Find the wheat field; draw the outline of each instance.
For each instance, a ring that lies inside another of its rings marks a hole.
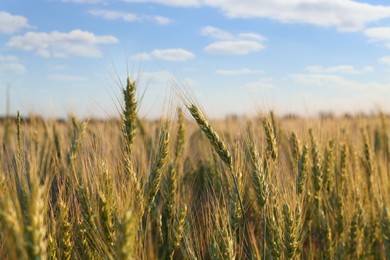
[[[73,117],[66,121],[45,120],[32,116],[28,118],[6,118],[1,122],[0,133],[2,145],[0,152],[0,259],[390,259],[390,140],[389,117],[381,113],[369,116],[314,118],[278,118],[273,112],[248,119],[209,120],[197,103],[183,100],[173,118],[150,121],[140,119],[137,114],[136,83],[129,79],[123,90],[123,102],[121,118],[117,120],[90,120],[80,121]]]

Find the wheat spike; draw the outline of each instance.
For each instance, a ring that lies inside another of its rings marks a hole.
[[[159,190],[161,180],[162,170],[162,169],[165,164],[168,153],[169,133],[165,130],[164,129],[161,133],[159,143],[159,149],[156,161],[155,162],[153,168],[149,177],[147,192],[148,203],[149,207],[151,206],[154,201],[156,195]]]
[[[169,252],[169,258],[172,260],[176,249],[179,247],[183,236],[185,220],[187,215],[187,206],[184,206],[181,211],[179,217],[177,225],[175,231],[175,235],[171,244]]]
[[[134,141],[135,131],[137,123],[137,116],[136,111],[137,107],[137,103],[135,95],[136,87],[136,83],[131,81],[131,77],[127,77],[127,85],[123,92],[125,104],[123,111],[123,132],[126,142],[125,140],[126,145],[126,149],[129,155],[131,155],[131,147]]]
[[[303,148],[302,153],[300,156],[298,165],[297,184],[297,192],[298,194],[302,194],[305,188],[308,174],[308,149],[307,145],[304,145]]]

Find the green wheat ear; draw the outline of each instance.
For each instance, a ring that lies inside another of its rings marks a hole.
[[[383,207],[381,221],[382,239],[384,244],[386,257],[388,259],[390,259],[390,216],[389,211],[387,206],[383,205]]]
[[[181,108],[179,108],[178,111],[178,123],[179,127],[178,129],[176,142],[175,151],[175,163],[177,166],[178,162],[178,161],[182,155],[184,149],[185,139],[185,134],[186,130],[184,117],[183,112]]]
[[[164,130],[161,133],[159,143],[159,150],[157,156],[157,158],[155,162],[148,180],[147,194],[146,196],[148,200],[148,206],[150,207],[153,203],[156,195],[159,190],[161,180],[162,170],[162,169],[166,162],[166,160],[168,153],[169,135],[168,131]]]
[[[298,164],[297,186],[297,192],[298,194],[302,194],[305,188],[307,180],[308,172],[308,149],[307,145],[304,145],[302,150],[302,154],[301,154],[299,159]]]
[[[105,237],[106,243],[108,246],[110,252],[113,250],[115,241],[115,224],[113,208],[112,201],[108,201],[107,197],[106,196],[103,192],[99,191],[98,194],[99,202],[100,220]]]
[[[69,167],[73,168],[74,167],[74,163],[77,158],[79,150],[81,146],[83,135],[85,134],[87,127],[87,123],[85,120],[79,127],[77,122],[75,122],[76,126],[76,132],[72,140],[71,147],[68,153],[67,158],[68,163]]]
[[[184,229],[185,221],[187,214],[187,206],[184,206],[180,212],[178,222],[176,226],[175,233],[173,240],[171,243],[169,251],[169,258],[172,260],[176,249],[179,247],[184,233]]]
[[[29,203],[29,209],[26,223],[25,232],[25,242],[27,246],[27,252],[30,259],[45,259],[47,256],[46,247],[47,249],[46,232],[47,232],[46,225],[45,217],[46,209],[44,198],[44,191],[43,187],[39,183],[38,176],[36,176],[32,182],[31,195]]]
[[[74,245],[73,234],[73,226],[70,220],[69,219],[69,205],[67,205],[65,201],[61,198],[60,199],[59,204],[60,218],[59,235],[61,239],[60,243],[61,253],[62,259],[64,259],[68,260],[72,258],[72,254]]]
[[[19,217],[13,201],[10,196],[5,197],[1,195],[0,200],[0,224],[2,232],[5,236],[3,237],[5,245],[9,252],[9,257],[15,259],[27,259],[27,253],[26,249],[24,245],[24,238],[22,221]]]
[[[276,135],[274,126],[271,123],[268,118],[264,118],[263,123],[264,128],[266,136],[267,148],[267,156],[273,160],[275,163],[278,159],[278,152]]]
[[[294,161],[298,164],[299,164],[299,162],[301,154],[300,143],[298,138],[295,132],[292,132],[290,138],[291,145],[292,149],[292,153]]]
[[[135,217],[131,210],[127,210],[124,215],[123,219],[119,226],[118,231],[116,242],[116,259],[130,260],[134,258],[136,254],[135,249],[136,244],[137,224],[138,224]]]
[[[338,191],[343,193],[344,194],[346,193],[345,180],[346,182],[348,168],[349,150],[347,145],[346,144],[342,144],[340,159],[340,168],[339,172],[338,179],[336,182],[336,186]]]
[[[371,149],[368,138],[365,132],[362,129],[363,143],[363,149],[364,155],[361,159],[361,162],[363,166],[365,171],[367,188],[370,195],[371,197],[373,194],[372,188],[373,184],[373,178],[375,162],[374,156],[372,152],[371,153]]]
[[[329,192],[333,191],[334,178],[335,162],[334,145],[334,141],[330,140],[325,150],[325,154],[323,170],[323,181],[324,189],[325,189]]]
[[[322,175],[322,171],[320,153],[318,147],[317,141],[314,136],[312,130],[313,129],[309,129],[309,133],[311,140],[311,151],[312,157],[313,163],[312,161],[313,166],[312,167],[313,177],[314,191],[317,193],[321,190],[322,186],[322,180],[323,176]]]
[[[263,210],[267,202],[269,195],[270,191],[269,186],[266,180],[266,176],[265,176],[263,164],[258,153],[256,148],[255,145],[251,144],[250,147],[250,152],[251,160],[254,166],[254,171],[253,169],[252,174],[253,186],[255,191],[257,202],[259,207]]]
[[[296,252],[298,248],[298,241],[297,224],[291,213],[289,206],[285,203],[283,207],[284,230],[284,239],[283,239],[285,250],[285,255],[286,259],[294,259]]]
[[[125,104],[123,111],[123,133],[125,138],[126,148],[129,155],[133,152],[131,147],[134,141],[135,131],[137,124],[137,115],[136,111],[137,107],[137,103],[135,94],[136,90],[136,82],[132,82],[130,77],[127,78],[127,83],[126,87],[123,91],[123,93]]]
[[[164,207],[164,212],[165,216],[168,221],[168,222],[172,222],[175,213],[175,209],[177,200],[176,196],[177,188],[177,173],[175,167],[171,164],[169,167],[167,176],[166,181],[166,201]]]

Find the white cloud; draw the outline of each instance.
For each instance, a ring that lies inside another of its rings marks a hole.
[[[105,2],[105,0],[61,0],[64,2],[71,2],[81,4],[92,4]]]
[[[367,83],[346,79],[340,76],[335,75],[313,74],[293,74],[289,76],[294,82],[304,86],[314,87],[342,89],[347,89],[351,90],[360,89],[371,89],[383,90],[390,89],[390,83],[372,82],[367,82]]]
[[[55,74],[47,76],[47,80],[53,81],[66,82],[84,81],[88,80],[87,79],[86,77],[77,76],[62,74]]]
[[[147,61],[157,59],[161,60],[174,61],[185,61],[189,59],[195,58],[195,55],[189,51],[182,49],[156,49],[149,53],[140,53],[133,56],[132,58],[136,60],[140,60]]]
[[[261,43],[266,39],[264,37],[258,34],[254,33],[241,33],[236,35],[215,27],[210,26],[206,26],[201,29],[201,35],[210,37],[217,40],[216,42],[210,44],[204,48],[204,51],[211,53],[217,54],[238,55],[244,55],[249,53],[258,51],[266,47]]]
[[[379,62],[383,64],[390,65],[390,56],[384,56],[383,58],[382,56],[379,60]]]
[[[151,19],[155,21],[158,24],[162,25],[166,25],[172,23],[172,20],[166,17],[162,16],[152,16]]]
[[[13,15],[7,12],[1,11],[0,12],[0,32],[2,33],[11,34],[16,32],[24,28],[29,28],[30,26],[28,22],[27,18],[23,17],[24,16]]]
[[[242,38],[248,38],[258,41],[262,41],[266,40],[266,38],[258,34],[254,33],[241,33],[237,35],[239,36],[237,37]]]
[[[19,75],[23,74],[27,71],[25,67],[20,61],[18,57],[9,55],[0,55],[0,73],[9,74],[15,74]]]
[[[150,81],[154,81],[154,82],[159,84],[163,84],[167,82],[167,80],[173,79],[176,80],[176,79],[170,72],[166,71],[157,71],[153,72],[144,72],[140,73],[140,80]]]
[[[54,65],[51,65],[50,68],[54,70],[63,70],[67,69],[67,66],[62,64],[58,64]]]
[[[19,58],[15,56],[9,55],[0,55],[0,62],[19,62]]]
[[[197,84],[197,81],[193,79],[188,77],[184,78],[177,77],[173,74],[172,73],[165,70],[160,70],[162,71],[146,71],[139,73],[137,80],[139,85],[146,86],[153,86],[159,88],[165,88],[163,89],[173,86],[171,85],[181,84],[181,83],[185,85],[193,86]]]
[[[127,22],[134,22],[151,21],[161,25],[166,25],[172,23],[172,20],[166,17],[160,16],[139,15],[137,14],[118,11],[107,10],[97,9],[93,9],[88,11],[88,13],[94,16],[100,17],[106,20],[121,20]]]
[[[379,41],[384,40],[390,40],[390,34],[389,36],[390,31],[390,27],[375,27],[367,29],[364,32],[364,34],[373,40]]]
[[[206,26],[202,28],[201,29],[201,35],[206,36],[213,38],[217,40],[242,40],[249,39],[258,41],[262,41],[266,40],[266,38],[259,34],[250,32],[242,33],[235,35],[219,28],[218,28],[211,26]]]
[[[200,1],[198,0],[124,0],[125,2],[132,3],[154,3],[171,6],[186,7],[200,6]]]
[[[262,49],[264,49],[264,45],[261,44],[255,41],[220,41],[211,44],[205,47],[204,50],[205,51],[209,53],[218,54],[240,55],[245,55],[249,53],[258,51]]]
[[[373,27],[375,28],[370,28],[365,30],[364,33],[370,40],[372,42],[380,42],[384,44],[387,48],[390,48],[390,27]]]
[[[150,98],[155,94],[157,93],[165,95],[167,90],[172,86],[174,86],[179,82],[177,78],[171,73],[167,71],[161,70],[163,71],[145,71],[140,73],[137,78],[137,85],[143,87],[147,88],[150,96],[146,97],[146,98]]]
[[[20,74],[24,74],[26,71],[26,69],[24,65],[20,63],[13,62],[11,63],[0,63],[0,72],[8,74],[8,73],[22,75]]]
[[[34,51],[39,56],[47,58],[52,57],[62,58],[71,56],[90,57],[102,57],[102,52],[98,45],[107,44],[113,44],[119,42],[114,36],[106,35],[98,36],[91,32],[79,30],[73,30],[67,33],[55,31],[49,33],[41,32],[29,32],[21,36],[13,36],[7,44],[8,47],[26,51]]]
[[[241,89],[246,90],[252,92],[254,91],[265,90],[275,89],[276,87],[273,83],[273,79],[271,78],[263,78],[256,81],[247,83],[243,85],[240,86]]]
[[[219,40],[231,40],[235,38],[233,34],[230,33],[221,29],[211,26],[206,26],[201,29],[201,35],[206,36]]]
[[[94,16],[97,16],[102,18],[106,20],[122,20],[128,22],[132,22],[140,20],[140,18],[138,15],[131,13],[126,13],[117,11],[113,11],[97,9],[92,9],[94,10],[89,10],[88,13]]]
[[[216,74],[225,75],[236,75],[253,74],[261,74],[265,72],[263,71],[258,69],[254,69],[242,68],[243,69],[233,70],[221,70],[223,69],[217,70],[215,72]]]
[[[305,70],[312,73],[317,73],[330,74],[334,73],[347,74],[351,74],[368,73],[373,71],[374,70],[371,66],[366,66],[360,69],[353,66],[347,65],[340,65],[328,67],[319,66],[317,65],[312,65],[314,66],[309,66],[305,67]]]
[[[259,0],[255,1],[251,0],[191,0],[187,1],[179,0],[127,0],[127,2],[150,3],[154,3],[166,5],[186,7],[203,6],[213,7],[221,10],[224,15],[231,18],[269,18],[284,23],[294,23],[309,24],[324,27],[333,27],[340,31],[358,31],[364,29],[368,23],[375,22],[390,17],[390,6],[376,5],[349,0],[275,0],[271,1],[267,0]]]

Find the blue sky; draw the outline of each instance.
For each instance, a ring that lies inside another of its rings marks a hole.
[[[211,117],[223,117],[229,114],[253,115],[257,112],[272,109],[281,114],[294,113],[313,115],[321,111],[330,111],[336,113],[372,112],[380,109],[390,113],[390,5],[387,1],[307,0],[111,0],[1,0],[0,5],[0,115],[5,113],[6,88],[10,90],[11,114],[19,110],[24,114],[31,112],[50,117],[64,117],[70,112],[80,117],[89,116],[117,116],[121,95],[120,88],[128,74],[139,81],[140,116],[150,118],[169,114],[177,105],[177,92],[188,93],[199,102]]]

